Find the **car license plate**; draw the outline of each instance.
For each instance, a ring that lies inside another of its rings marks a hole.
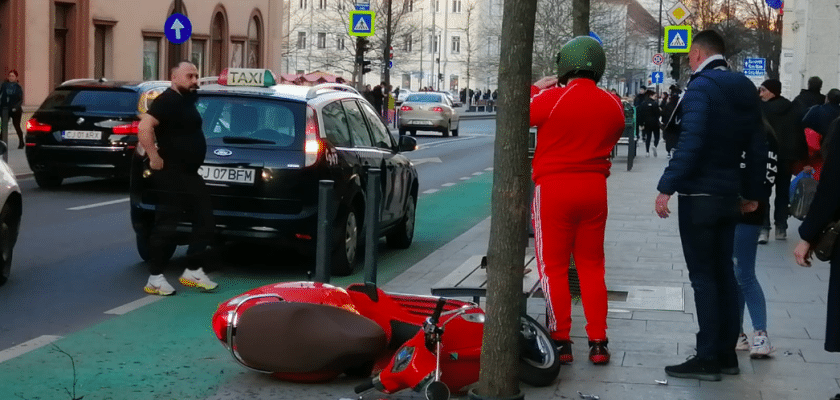
[[[198,173],[203,179],[207,181],[240,183],[253,184],[255,181],[255,169],[237,168],[231,168],[205,165],[200,167]]]
[[[63,131],[62,137],[65,139],[93,140],[100,140],[102,132],[98,131],[77,131],[71,130],[69,131]]]
[[[432,125],[432,123],[431,121],[419,120],[413,120],[412,123],[414,125]]]

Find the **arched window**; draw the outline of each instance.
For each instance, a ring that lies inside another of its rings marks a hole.
[[[211,27],[211,41],[209,75],[216,75],[220,74],[225,65],[225,44],[227,40],[227,31],[225,18],[221,10],[214,15]]]
[[[249,22],[248,33],[247,56],[247,67],[252,68],[260,68],[262,63],[261,57],[262,45],[261,47],[262,37],[261,24],[258,15],[254,15]]]

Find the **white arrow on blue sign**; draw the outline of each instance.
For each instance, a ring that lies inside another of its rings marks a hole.
[[[165,21],[164,30],[165,35],[169,41],[175,44],[182,44],[190,38],[192,31],[192,26],[190,21],[185,15],[178,13],[174,13]]]
[[[744,69],[747,70],[762,70],[762,71],[766,69],[765,58],[746,58],[744,62]]]
[[[663,83],[664,73],[660,71],[656,71],[658,72],[652,72],[651,75],[651,83],[655,84],[659,84]]]

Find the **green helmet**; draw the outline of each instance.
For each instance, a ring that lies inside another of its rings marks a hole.
[[[565,83],[568,74],[577,71],[589,71],[593,73],[595,82],[598,83],[604,73],[606,65],[606,56],[602,46],[596,39],[588,36],[579,36],[572,39],[563,46],[558,54],[556,59],[558,70],[557,75],[561,83]]]

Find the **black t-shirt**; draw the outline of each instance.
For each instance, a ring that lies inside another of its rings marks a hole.
[[[171,88],[168,88],[152,102],[147,113],[159,120],[159,124],[155,129],[155,134],[158,144],[158,151],[164,162],[164,168],[179,167],[197,170],[204,161],[206,150],[206,141],[202,129],[202,119],[195,105],[194,96],[188,95],[186,98]]]

